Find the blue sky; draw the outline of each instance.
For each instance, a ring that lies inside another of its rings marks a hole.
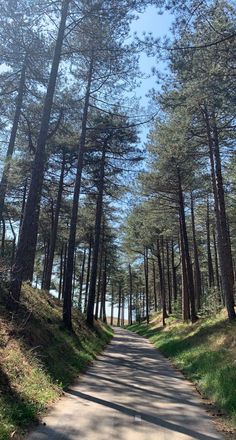
[[[159,38],[169,34],[169,31],[173,18],[169,12],[165,11],[162,15],[158,14],[158,10],[153,6],[149,6],[144,13],[138,15],[138,19],[131,24],[131,36],[136,32],[138,37],[142,37],[143,32],[147,33],[152,32],[154,38]],[[140,57],[140,69],[148,78],[143,78],[141,85],[136,89],[135,93],[138,98],[141,98],[140,102],[141,106],[146,108],[145,114],[149,115],[153,114],[153,110],[148,109],[149,99],[146,94],[153,88],[158,89],[155,78],[151,73],[152,67],[155,67],[162,71],[166,67],[162,61],[158,63],[155,58],[142,54]],[[150,127],[146,124],[140,128],[140,137],[141,143],[145,143],[147,136]]]
[[[131,26],[131,34],[137,32],[138,36],[141,37],[144,31],[153,33],[154,38],[162,37],[169,33],[169,29],[171,25],[172,19],[170,13],[166,12],[159,16],[157,9],[153,6],[149,6],[144,13],[140,14],[138,20],[134,21]],[[154,77],[151,77],[142,81],[142,86],[137,89],[137,95],[142,97],[142,104],[147,105],[148,101],[146,95],[150,89],[156,86]],[[151,67],[156,66],[163,70],[164,65],[160,63],[158,67],[156,60],[143,54],[140,58],[140,70],[146,74],[151,74]]]

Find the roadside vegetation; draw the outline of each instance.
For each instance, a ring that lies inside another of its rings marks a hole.
[[[68,332],[62,324],[61,319],[62,308],[59,301],[42,291],[23,285],[23,295],[19,313],[10,320],[4,305],[6,291],[1,286],[0,306],[0,439],[19,438],[31,424],[38,421],[46,408],[62,394],[63,388],[74,380],[88,365],[104,347],[112,336],[112,330],[106,326],[96,323],[93,331],[86,326],[83,316],[77,309],[74,313],[73,318],[74,333]]]
[[[137,324],[127,327],[131,330],[139,334],[148,338],[154,345],[158,349],[173,362],[176,367],[181,370],[186,377],[193,382],[203,398],[208,399],[217,409],[215,414],[226,416],[235,428],[236,426],[236,344],[235,334],[236,332],[236,322],[229,322],[226,318],[226,313],[223,311],[214,317],[208,318],[203,318],[194,324],[190,325],[182,322],[172,317],[167,319],[167,323],[166,327],[161,327],[161,319],[159,315],[151,321],[149,325],[145,323]]]

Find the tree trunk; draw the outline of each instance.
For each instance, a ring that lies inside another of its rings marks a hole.
[[[172,297],[171,284],[170,269],[170,265],[169,248],[169,243],[167,239],[166,244],[166,260],[167,272],[167,276],[168,294],[168,313],[171,314],[172,314]]]
[[[118,313],[117,322],[117,326],[120,326],[120,322],[121,310],[121,300],[122,290],[121,285],[119,282],[118,298]]]
[[[214,197],[214,204],[216,221],[217,239],[217,243],[219,251],[219,257],[221,277],[222,287],[228,315],[229,319],[235,319],[236,317],[234,306],[234,284],[232,259],[229,236],[226,217],[223,181],[221,167],[221,161],[219,147],[218,132],[214,115],[213,118],[213,128],[212,130],[209,114],[206,105],[203,111],[202,110],[204,120],[206,125],[206,129],[208,138],[209,156],[210,160],[212,188]]]
[[[198,249],[197,241],[196,236],[195,217],[194,212],[194,203],[193,194],[191,191],[191,213],[192,229],[193,241],[194,261],[195,282],[195,289],[196,307],[199,311],[201,304],[202,291],[201,286],[201,275],[199,262]]]
[[[160,240],[161,239],[157,238],[157,257],[159,273],[160,287],[161,298],[162,308],[162,318],[163,326],[165,326],[165,319],[168,317],[166,307],[166,299],[164,281],[163,272],[161,256],[160,245]]]
[[[102,319],[105,324],[107,322],[106,315],[106,297],[107,279],[107,257],[106,252],[105,250],[104,261],[103,273],[102,290],[101,301]]]
[[[183,195],[181,177],[179,170],[178,171],[178,184],[179,206],[180,226],[182,233],[182,238],[183,254],[184,254],[186,274],[187,288],[190,301],[191,321],[194,322],[198,319],[196,314],[195,301],[194,286],[193,277],[192,266],[190,258],[189,247],[187,232],[185,216],[184,200]]]
[[[89,325],[93,325],[93,318],[95,298],[97,273],[98,259],[101,230],[101,224],[103,209],[103,199],[104,187],[105,167],[105,163],[107,144],[107,139],[105,139],[103,143],[102,157],[101,160],[100,173],[98,193],[97,203],[96,210],[95,235],[94,247],[93,254],[92,263],[90,284],[88,301],[87,316],[87,322]]]
[[[14,263],[11,274],[11,284],[10,295],[8,307],[13,310],[17,308],[20,299],[21,285],[23,280],[32,280],[36,249],[40,203],[42,190],[45,161],[45,148],[48,134],[49,124],[54,95],[64,36],[68,11],[70,0],[64,0],[62,5],[60,26],[59,27],[53,59],[50,76],[45,99],[40,129],[37,144],[34,162],[32,170],[30,186],[21,229]]]
[[[207,250],[208,270],[208,286],[210,289],[213,285],[214,287],[214,273],[212,260],[211,249],[211,244],[210,229],[210,225],[209,206],[209,201],[207,196],[207,212],[206,219],[207,245]]]
[[[129,325],[132,325],[132,316],[133,298],[133,288],[132,271],[130,263],[129,266],[129,288],[130,286],[129,293],[129,314],[128,321]]]
[[[153,288],[154,304],[154,309],[156,313],[158,308],[157,303],[157,293],[156,276],[156,269],[154,257],[152,261],[153,263]]]
[[[3,215],[1,219],[2,225],[2,230],[1,247],[1,256],[4,257],[5,255],[5,246],[6,230],[6,225],[4,216]]]
[[[82,264],[80,278],[80,283],[79,296],[79,300],[78,302],[79,310],[83,311],[82,310],[82,295],[83,291],[84,275],[85,270],[86,256],[86,248],[84,248]]]
[[[113,326],[114,309],[114,288],[112,284],[111,289],[111,312],[110,325]]]
[[[88,312],[87,311],[88,293],[89,286],[90,272],[91,261],[92,245],[92,234],[90,234],[89,246],[88,261],[87,266],[86,283],[85,292],[84,309],[84,313]]]
[[[44,288],[49,291],[50,289],[52,272],[54,256],[56,244],[58,227],[59,218],[63,191],[63,186],[65,170],[66,160],[66,156],[64,148],[63,151],[61,169],[59,184],[56,204],[55,213],[53,221],[53,225],[51,231],[50,242],[50,246],[49,250],[48,261],[45,276]]]
[[[144,248],[144,270],[145,280],[145,284],[146,308],[146,318],[148,324],[149,322],[149,273],[148,254],[148,248]]]
[[[14,150],[16,137],[20,118],[23,100],[25,86],[25,82],[27,63],[27,54],[22,66],[21,73],[16,101],[15,114],[14,113],[13,123],[10,136],[4,167],[0,184],[0,219],[1,221],[4,211],[5,198],[6,194],[11,160]]]
[[[99,311],[99,304],[100,306],[100,317],[101,315],[101,310],[100,297],[101,289],[102,277],[103,259],[103,240],[101,244],[99,263],[99,272],[97,285],[96,294],[96,304],[95,313],[95,317],[96,321],[98,319]]]
[[[171,257],[172,275],[172,295],[175,303],[177,300],[177,279],[175,263],[175,258],[174,243],[172,239],[171,246]]]
[[[59,280],[59,284],[58,299],[60,300],[62,296],[62,292],[63,276],[63,258],[64,250],[64,246],[62,245],[60,256],[60,265]]]
[[[222,301],[221,292],[220,279],[219,272],[218,255],[216,239],[215,230],[214,226],[213,225],[212,232],[213,237],[214,251],[215,268],[216,280],[216,284],[219,294],[219,298],[220,304]]]
[[[72,302],[72,288],[73,266],[74,253],[75,247],[78,212],[81,183],[82,170],[83,166],[83,161],[86,137],[86,132],[88,113],[90,93],[92,79],[93,69],[93,57],[91,57],[89,69],[83,114],[82,123],[82,127],[79,146],[76,175],[74,191],[73,198],[73,202],[69,237],[66,279],[63,307],[63,321],[67,329],[71,330],[72,328],[71,316]]]
[[[187,281],[186,260],[185,258],[184,247],[182,228],[180,224],[180,241],[181,261],[181,266],[182,270],[181,274],[182,280],[182,320],[187,322],[190,318],[189,301],[189,297]]]

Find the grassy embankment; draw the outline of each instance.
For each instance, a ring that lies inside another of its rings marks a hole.
[[[224,312],[212,318],[206,318],[200,319],[195,325],[184,324],[173,318],[167,319],[167,326],[162,329],[160,317],[154,318],[150,324],[135,324],[127,328],[133,331],[148,338],[164,355],[171,359],[175,366],[183,372],[186,377],[192,381],[203,396],[208,399],[224,414],[229,417],[231,423],[236,427],[236,323],[227,321]]]
[[[95,331],[90,330],[85,324],[84,319],[79,312],[74,312],[73,320],[74,324],[74,334],[67,332],[63,327],[61,319],[62,312],[60,303],[44,292],[31,288],[26,285],[23,290],[22,301],[18,317],[10,318],[5,309],[4,304],[7,292],[1,286],[0,297],[0,440],[6,440],[13,437],[19,439],[26,428],[39,419],[41,415],[49,405],[61,395],[63,387],[72,382],[79,373],[84,371],[89,364],[103,348],[112,336],[112,330],[100,324],[96,325]]]

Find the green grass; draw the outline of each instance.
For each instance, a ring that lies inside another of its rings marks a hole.
[[[6,288],[2,287],[0,293],[0,440],[7,440],[12,438],[14,432],[18,439],[31,424],[36,422],[49,405],[61,395],[62,389],[73,381],[92,361],[112,337],[112,330],[108,327],[98,323],[93,331],[86,326],[83,315],[74,311],[73,320],[74,333],[67,332],[62,325],[61,316],[62,312],[60,303],[44,292],[31,288],[26,285],[23,290],[22,303],[18,314],[10,320],[4,306],[7,293]]]
[[[154,345],[158,349],[176,365],[184,374],[189,379],[193,382],[204,397],[211,400],[225,415],[229,416],[231,422],[236,426],[236,323],[231,323],[226,320],[224,314],[220,314],[213,319],[202,319],[194,325],[184,324],[171,320],[166,328],[162,328],[154,322],[149,325],[143,324],[135,324],[127,328],[133,331],[148,338]]]

